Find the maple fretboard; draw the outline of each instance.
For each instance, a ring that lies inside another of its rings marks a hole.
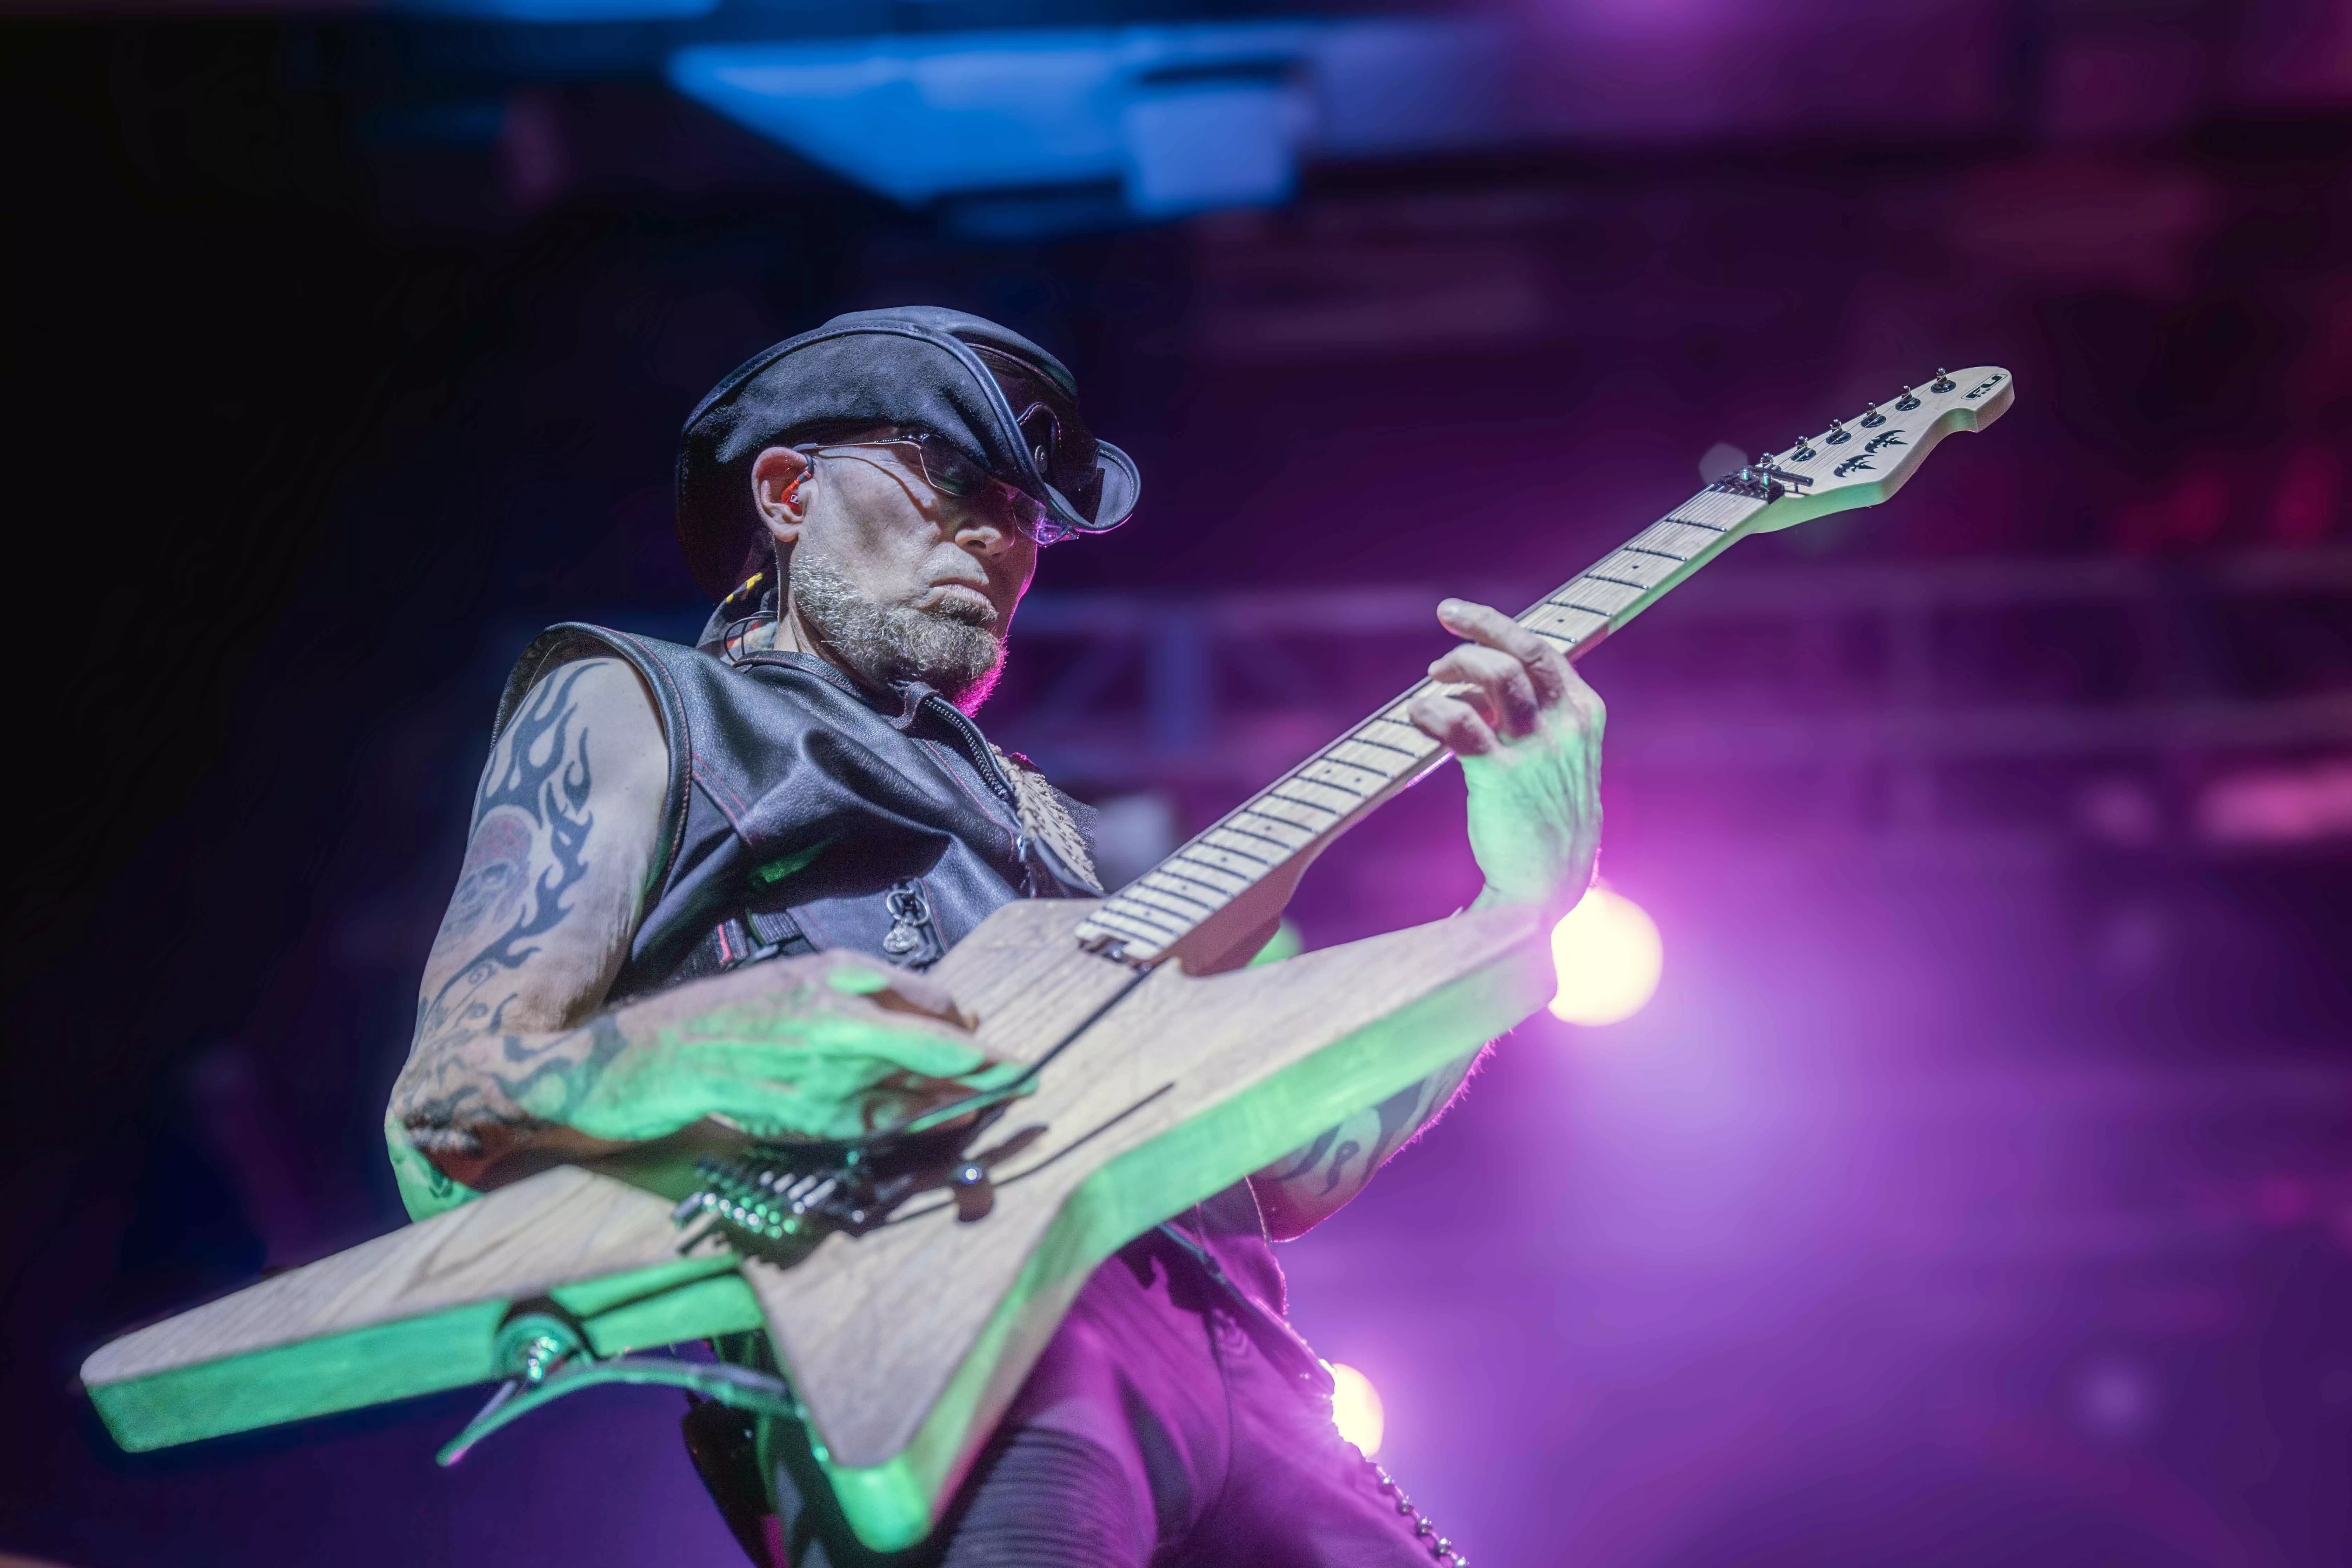
[[[1082,942],[1136,965],[1156,963],[1273,881],[1287,886],[1306,861],[1347,827],[1444,759],[1445,748],[1412,726],[1405,715],[1413,700],[1436,684],[1425,679],[1293,768],[1111,898],[1078,931]],[[1516,618],[1573,660],[1640,613],[1735,539],[1741,525],[1767,504],[1763,485],[1740,489],[1709,486]]]

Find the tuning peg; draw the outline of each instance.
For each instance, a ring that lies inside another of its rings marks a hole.
[[[1892,406],[1900,412],[1908,412],[1920,406],[1920,401],[1909,388],[1904,388]]]
[[[1810,460],[1818,455],[1811,444],[1811,438],[1806,437],[1799,437],[1790,454],[1790,460],[1800,462]]]
[[[1956,384],[1950,377],[1948,371],[1938,366],[1936,381],[1930,385],[1929,391],[1938,394],[1946,394],[1955,389]]]
[[[1861,416],[1857,423],[1864,428],[1874,428],[1886,422],[1886,416],[1873,408]]]
[[[1823,437],[1825,444],[1833,446],[1843,444],[1852,438],[1851,433],[1844,428],[1841,421],[1833,419],[1828,434]]]

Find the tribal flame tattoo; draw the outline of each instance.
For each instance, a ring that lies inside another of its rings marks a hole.
[[[582,673],[574,668],[555,681],[513,721],[507,766],[484,779],[475,806],[476,831],[441,942],[461,940],[511,911],[510,924],[474,952],[427,1005],[427,1013],[439,1013],[457,987],[477,988],[502,971],[513,971],[538,951],[534,940],[557,926],[571,910],[565,896],[587,873],[583,851],[594,819],[587,806],[593,784],[583,728],[574,739],[572,691]],[[533,838],[543,840],[552,861],[531,885],[529,874]]]
[[[586,671],[577,666],[546,683],[510,725],[478,790],[465,866],[435,945],[429,970],[447,974],[439,987],[420,1000],[416,1051],[402,1108],[413,1128],[428,1138],[446,1136],[462,1106],[480,1100],[480,1089],[462,1073],[448,1082],[449,1059],[433,1047],[473,1037],[507,1036],[502,1055],[517,1063],[535,1055],[507,1031],[503,1015],[519,992],[497,984],[540,952],[540,942],[572,912],[571,895],[589,875],[585,851],[593,821],[586,728],[581,723],[573,689]],[[430,1063],[429,1078],[419,1082],[415,1072]],[[499,1083],[510,1094],[522,1086]]]

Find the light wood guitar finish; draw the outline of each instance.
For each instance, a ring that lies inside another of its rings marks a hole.
[[[155,1447],[514,1374],[500,1332],[522,1312],[562,1315],[597,1357],[765,1327],[848,1516],[869,1545],[895,1550],[924,1537],[1090,1271],[1118,1247],[1514,1026],[1551,994],[1546,931],[1532,910],[1493,909],[1255,968],[1230,968],[1262,942],[1307,864],[1341,831],[1443,759],[1441,750],[1402,720],[1416,687],[1306,762],[1110,900],[1009,905],[949,953],[936,970],[997,1056],[1047,1065],[989,1132],[994,1142],[1036,1129],[993,1173],[994,1206],[975,1221],[929,1194],[867,1235],[829,1237],[788,1268],[707,1242],[684,1254],[670,1206],[690,1185],[674,1157],[548,1171],[453,1211],[117,1340],[91,1355],[81,1373],[101,1416],[126,1448]],[[1990,424],[2011,396],[2006,372],[1982,367],[1937,378],[1706,489],[1519,617],[1573,658],[1739,537],[1886,498],[1944,434]]]

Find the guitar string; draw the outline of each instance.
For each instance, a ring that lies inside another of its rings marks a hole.
[[[992,1189],[1008,1186],[1038,1173],[1173,1089],[1177,1086],[1172,1080],[1123,1110],[1036,1164],[990,1183]],[[883,1222],[879,1228],[908,1222],[956,1206],[953,1200],[944,1200],[922,1208],[898,1215]]]
[[[1596,573],[1639,540],[1652,536],[1659,527],[1674,523],[1702,529],[1717,535],[1719,542],[1727,543],[1738,537],[1740,526],[1779,496],[1757,498],[1723,490],[1712,484],[1678,504],[1622,545],[1514,619],[1525,626],[1581,583],[1595,580]],[[1032,1084],[1045,1067],[1128,995],[1151,971],[1138,969],[1127,982],[1012,1082],[993,1090],[984,1091],[927,1114],[912,1118],[898,1127],[858,1141],[859,1147],[900,1135],[917,1132],[1008,1100]],[[1619,613],[1664,591],[1622,584],[1635,589],[1635,598],[1608,610],[1578,604],[1569,606],[1603,616],[1603,626],[1577,639],[1568,651],[1571,658],[1606,638]],[[1205,840],[1219,828],[1239,832],[1281,846],[1281,841],[1235,826],[1236,819],[1248,816],[1265,799],[1276,795],[1280,788],[1316,759],[1291,771],[1192,842]],[[1341,742],[1364,739],[1360,732],[1389,718],[1399,703],[1392,702],[1341,738]],[[1210,919],[1214,919],[1215,910],[1208,915],[1190,921],[1174,934],[1179,941]],[[1404,778],[1428,770],[1443,760],[1443,752],[1416,767],[1407,767]],[[1192,845],[1187,842],[1153,870],[1181,859]],[[1118,912],[1118,895],[1113,895],[1097,912]],[[1424,680],[1407,691],[1404,701],[1433,683]],[[1711,543],[1694,552],[1694,557],[1714,547]],[[1286,847],[1285,861],[1297,851]],[[1171,943],[1158,942],[1163,952]],[[1309,842],[1319,834],[1310,831]],[[1149,881],[1150,873],[1139,881]],[[1906,396],[1916,395],[1906,390]]]
[[[1143,896],[1143,889],[1168,894],[1153,881],[1163,874],[1181,879],[1182,863],[1197,846],[1212,843],[1218,830],[1237,833],[1274,847],[1280,854],[1264,862],[1270,870],[1292,859],[1299,848],[1242,825],[1253,813],[1287,823],[1288,818],[1264,811],[1266,801],[1279,799],[1338,817],[1342,822],[1441,764],[1448,754],[1442,748],[1428,755],[1382,742],[1366,733],[1382,722],[1397,723],[1396,710],[1438,683],[1424,679],[1177,849],[1123,893],[1114,894],[1089,921],[1131,942],[1142,939],[1162,955],[1241,896],[1237,891],[1197,917],[1169,910]],[[1684,563],[1738,537],[1738,529],[1767,503],[1710,488],[1693,494],[1513,619],[1561,649],[1573,661],[1603,641],[1624,609],[1664,595],[1662,585],[1622,583],[1601,573],[1629,550]],[[1408,761],[1370,791],[1347,791],[1359,795],[1359,804],[1344,809],[1284,794],[1286,788],[1349,742],[1398,752]],[[1661,528],[1675,524],[1713,535],[1685,557],[1639,546],[1636,541],[1655,539]],[[1580,584],[1601,581],[1635,591],[1630,603],[1608,608],[1561,601]],[[1537,625],[1548,612],[1563,606],[1602,618],[1600,625],[1571,639]],[[1308,831],[1310,840],[1334,829],[1288,824]],[[1121,932],[1119,923],[1141,928]]]
[[[1152,971],[1130,971],[1119,987],[1012,1081],[995,1089],[982,1091],[935,1110],[913,1117],[895,1129],[867,1135],[856,1142],[859,1146],[894,1137],[928,1131],[961,1117],[1009,1100],[1033,1084],[1043,1069],[1085,1034],[1150,976]]]

